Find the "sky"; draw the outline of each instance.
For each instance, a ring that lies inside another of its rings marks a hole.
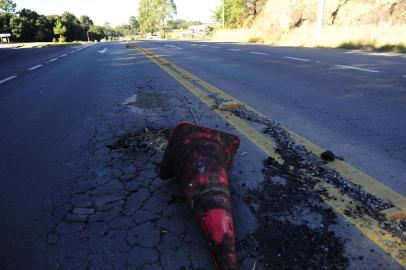
[[[17,4],[17,11],[23,8],[27,8],[35,11],[40,14],[47,15],[61,14],[65,11],[68,11],[74,14],[78,17],[81,15],[87,15],[93,20],[95,24],[101,25],[107,22],[114,26],[128,22],[130,16],[137,16],[138,0],[52,0],[13,0],[13,2]],[[222,2],[222,0],[174,0],[177,6],[178,11],[177,18],[196,20],[204,22],[211,22],[212,10]]]

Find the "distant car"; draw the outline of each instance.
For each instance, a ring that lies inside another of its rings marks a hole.
[[[160,38],[158,34],[154,33],[148,33],[146,37],[148,40],[159,40]]]

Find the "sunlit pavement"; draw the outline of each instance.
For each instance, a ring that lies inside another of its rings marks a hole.
[[[240,269],[269,269],[269,262],[286,269],[294,267],[372,269],[402,269],[399,264],[340,215],[336,215],[326,204],[302,185],[293,186],[294,174],[279,176],[277,172],[261,171],[270,164],[262,163],[267,156],[237,130],[233,128],[136,49],[119,43],[105,43],[87,47],[30,49],[18,50],[10,56],[9,51],[0,52],[0,83],[0,120],[2,124],[0,142],[0,180],[1,226],[0,265],[2,269],[213,269],[210,254],[175,181],[162,181],[156,177],[155,164],[161,160],[162,149],[155,147],[130,147],[126,149],[109,148],[123,138],[134,138],[140,133],[162,131],[181,121],[195,122],[194,115],[201,124],[214,127],[240,136],[242,141],[240,152],[229,175],[237,233]],[[273,49],[225,44],[174,42],[141,43],[206,80],[309,139],[343,156],[345,160],[374,176],[399,193],[406,194],[404,148],[400,141],[406,134],[405,112],[402,106],[405,82],[401,73],[406,61],[402,57],[384,58],[373,56],[349,56],[342,51],[305,50],[296,56],[297,50],[288,48]],[[274,192],[269,187],[257,185],[264,179],[278,181],[280,194],[292,196],[288,206],[270,207],[261,197]],[[355,60],[374,63],[356,67],[366,70],[352,69]],[[298,187],[305,196],[291,193]],[[275,225],[264,230],[264,224]]]

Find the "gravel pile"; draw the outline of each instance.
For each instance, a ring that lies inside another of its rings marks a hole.
[[[317,182],[324,181],[333,185],[340,190],[343,194],[347,195],[354,200],[355,209],[348,209],[345,214],[353,216],[361,216],[366,214],[377,220],[381,225],[381,227],[391,232],[403,241],[406,241],[406,221],[389,222],[384,220],[377,212],[394,206],[386,200],[377,197],[367,192],[359,185],[355,184],[343,177],[338,173],[327,166],[326,162],[307,150],[304,146],[295,143],[289,134],[279,123],[261,116],[256,113],[243,108],[237,109],[231,111],[240,118],[253,122],[261,124],[263,128],[262,132],[272,138],[275,142],[277,146],[276,150],[285,161],[285,165],[292,167],[302,175],[306,176],[307,182],[314,186]],[[328,196],[333,199],[338,199],[331,196],[324,190],[312,190],[320,195]]]

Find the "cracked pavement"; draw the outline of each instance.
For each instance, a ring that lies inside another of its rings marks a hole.
[[[166,181],[157,178],[154,165],[161,160],[163,148],[149,145],[120,150],[108,148],[128,136],[143,132],[163,131],[180,121],[194,122],[194,113],[199,123],[239,135],[242,141],[240,151],[229,174],[238,247],[240,269],[268,269],[267,262],[262,260],[264,244],[253,238],[264,235],[263,213],[277,216],[277,223],[292,225],[293,235],[272,240],[301,241],[300,228],[331,237],[331,243],[343,248],[329,250],[321,243],[315,242],[312,247],[315,251],[314,256],[322,259],[335,257],[344,259],[334,266],[329,258],[319,269],[347,268],[354,269],[401,269],[394,260],[361,235],[356,229],[340,216],[320,215],[329,208],[315,198],[309,205],[299,198],[287,212],[267,208],[266,199],[259,201],[252,200],[253,190],[266,195],[266,189],[261,190],[263,163],[267,157],[215,114],[138,52],[119,43],[105,44],[111,52],[95,57],[92,53],[103,45],[96,45],[83,52],[82,58],[71,64],[70,69],[77,68],[77,73],[66,73],[64,78],[59,77],[49,84],[47,74],[36,77],[29,83],[43,89],[49,100],[59,100],[56,104],[43,102],[37,92],[17,103],[20,98],[16,93],[2,99],[1,120],[7,121],[9,134],[2,139],[0,170],[3,176],[0,199],[2,222],[1,226],[0,269],[136,269],[214,269],[208,247],[183,198],[176,180]],[[11,116],[6,100],[13,104],[24,104],[24,109],[38,109],[38,103],[47,108],[30,118],[41,131],[35,134],[25,122],[16,116]],[[66,89],[60,86],[59,79],[72,82]],[[274,174],[274,178],[281,186],[287,180]],[[283,244],[273,243],[273,251],[287,247]],[[52,125],[60,122],[70,123],[64,126]],[[306,264],[307,258],[301,258],[301,263]],[[88,83],[90,75],[95,81]],[[278,267],[285,270],[282,263]]]

